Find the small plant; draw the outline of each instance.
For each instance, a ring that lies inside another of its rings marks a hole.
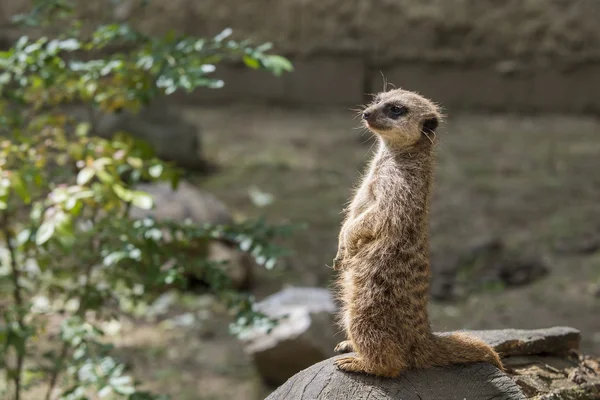
[[[220,88],[224,83],[211,75],[220,61],[241,60],[250,68],[265,69],[277,75],[292,69],[286,58],[269,54],[270,44],[253,47],[247,42],[229,41],[230,29],[212,38],[194,38],[172,34],[157,38],[141,33],[125,22],[103,24],[87,35],[82,32],[82,23],[73,17],[74,6],[67,0],[36,1],[32,13],[14,18],[24,25],[63,26],[64,30],[51,38],[20,38],[9,51],[0,53],[0,326],[0,369],[4,370],[5,384],[0,386],[0,396],[20,400],[30,387],[47,384],[44,399],[86,399],[92,397],[122,397],[134,400],[167,398],[139,391],[122,363],[111,355],[111,347],[105,343],[100,323],[116,316],[124,305],[150,301],[166,285],[183,284],[186,270],[200,271],[212,290],[229,306],[236,320],[236,333],[258,321],[269,321],[252,309],[252,297],[232,290],[220,266],[203,258],[190,258],[186,250],[212,239],[225,238],[241,243],[241,249],[254,255],[259,263],[271,268],[283,250],[272,244],[275,238],[290,231],[289,227],[271,227],[260,221],[224,226],[200,226],[172,221],[160,222],[150,219],[135,220],[129,217],[131,207],[151,208],[154,202],[148,194],[133,189],[136,182],[166,180],[176,186],[180,171],[157,158],[149,146],[122,133],[109,140],[95,137],[97,115],[122,110],[136,111],[159,96],[169,95],[178,90],[190,91],[199,87]],[[73,102],[86,107],[87,119],[74,119],[64,106]],[[50,322],[60,322],[60,331],[49,329]]]

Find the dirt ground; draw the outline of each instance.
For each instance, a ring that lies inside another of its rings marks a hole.
[[[583,351],[600,355],[600,298],[595,294],[600,283],[600,252],[558,252],[566,243],[573,248],[600,233],[600,120],[575,116],[454,115],[438,134],[441,141],[431,222],[432,253],[434,257],[451,257],[466,246],[491,236],[501,236],[512,249],[525,254],[538,254],[552,269],[549,275],[531,285],[517,289],[473,294],[465,301],[450,303],[431,303],[432,324],[436,330],[495,328],[536,328],[570,324],[583,332]],[[205,153],[222,168],[212,177],[195,179],[198,184],[219,196],[240,218],[264,216],[271,222],[305,222],[309,225],[286,243],[296,254],[283,261],[274,272],[260,272],[255,294],[260,298],[286,285],[328,285],[332,276],[327,267],[335,253],[337,229],[341,220],[340,211],[369,154],[373,141],[359,129],[351,111],[342,109],[293,111],[274,107],[250,106],[233,106],[226,108],[186,108],[186,117],[204,127]],[[235,339],[227,335],[227,320],[210,318],[207,325],[170,329],[158,324],[140,323],[127,325],[118,343],[133,367],[136,375],[151,388],[171,393],[174,399],[263,399],[270,389],[262,387],[250,362]],[[258,208],[252,200],[252,193],[272,196],[272,203]]]

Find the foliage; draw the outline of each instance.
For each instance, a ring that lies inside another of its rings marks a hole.
[[[30,386],[48,382],[46,400],[60,392],[60,399],[118,396],[136,400],[165,398],[140,391],[103,339],[100,322],[115,316],[121,305],[151,301],[165,285],[184,284],[186,270],[200,271],[212,290],[229,306],[237,321],[236,332],[258,321],[264,323],[265,318],[253,310],[250,296],[231,290],[220,265],[188,254],[201,242],[221,237],[235,242],[270,269],[283,251],[272,244],[276,237],[289,231],[286,227],[270,227],[261,221],[225,226],[200,226],[172,221],[136,220],[129,217],[131,207],[152,208],[152,197],[133,188],[138,181],[169,180],[175,187],[180,171],[155,157],[150,147],[122,133],[109,140],[94,137],[98,114],[126,110],[134,112],[157,97],[181,90],[190,91],[199,87],[220,88],[224,83],[211,75],[217,63],[226,60],[242,60],[249,68],[263,68],[277,75],[292,69],[284,57],[268,54],[269,44],[253,47],[250,43],[229,40],[230,28],[212,38],[191,38],[171,33],[160,37],[146,35],[125,22],[103,24],[88,35],[81,28],[83,24],[74,17],[72,4],[67,0],[37,1],[32,13],[15,18],[24,25],[65,26],[65,30],[50,38],[31,39],[24,35],[9,50],[0,54],[0,229],[2,241],[0,275],[0,369],[6,370],[6,388],[18,400]],[[65,106],[73,103],[82,104],[89,110],[87,119],[74,119]],[[40,359],[38,344],[45,341],[56,345]],[[59,333],[46,328],[52,318],[61,320]]]

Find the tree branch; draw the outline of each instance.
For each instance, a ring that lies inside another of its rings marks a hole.
[[[13,299],[17,307],[17,322],[21,331],[24,332],[24,325],[22,313],[24,305],[21,289],[19,282],[20,275],[20,271],[17,264],[16,253],[15,249],[11,241],[12,233],[10,230],[7,212],[3,212],[2,215],[1,228],[5,238],[7,248],[9,252],[10,258],[11,275],[13,283]],[[15,386],[15,400],[20,400],[21,382],[25,351],[21,352],[17,350],[17,358],[16,373],[13,379]]]
[[[69,346],[68,342],[63,342],[59,356],[55,364],[50,380],[49,386],[44,400],[50,400],[54,389],[63,366],[64,361],[68,354]],[[86,269],[84,274],[85,278],[85,285],[82,293],[79,299],[79,305],[75,315],[82,317],[84,316],[86,310],[84,306],[87,296],[91,287],[90,280],[91,282],[91,276],[93,269],[94,263],[92,261],[86,265]],[[91,253],[89,254],[97,254],[101,244],[96,244],[93,239],[90,241]],[[96,221],[98,209],[94,209],[91,219],[93,225]]]

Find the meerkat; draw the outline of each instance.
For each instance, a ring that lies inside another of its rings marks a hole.
[[[462,333],[441,336],[433,335],[428,315],[430,274],[428,228],[428,214],[432,183],[436,137],[435,132],[442,118],[439,107],[431,101],[413,92],[395,89],[377,95],[361,114],[366,127],[378,137],[379,146],[352,200],[345,211],[345,218],[340,230],[338,251],[332,267],[339,271],[338,288],[342,304],[341,323],[349,339],[338,344],[335,350],[339,353],[356,352],[334,360],[340,370],[394,378],[406,370],[465,363],[486,362],[504,370],[498,354],[484,342]]]

